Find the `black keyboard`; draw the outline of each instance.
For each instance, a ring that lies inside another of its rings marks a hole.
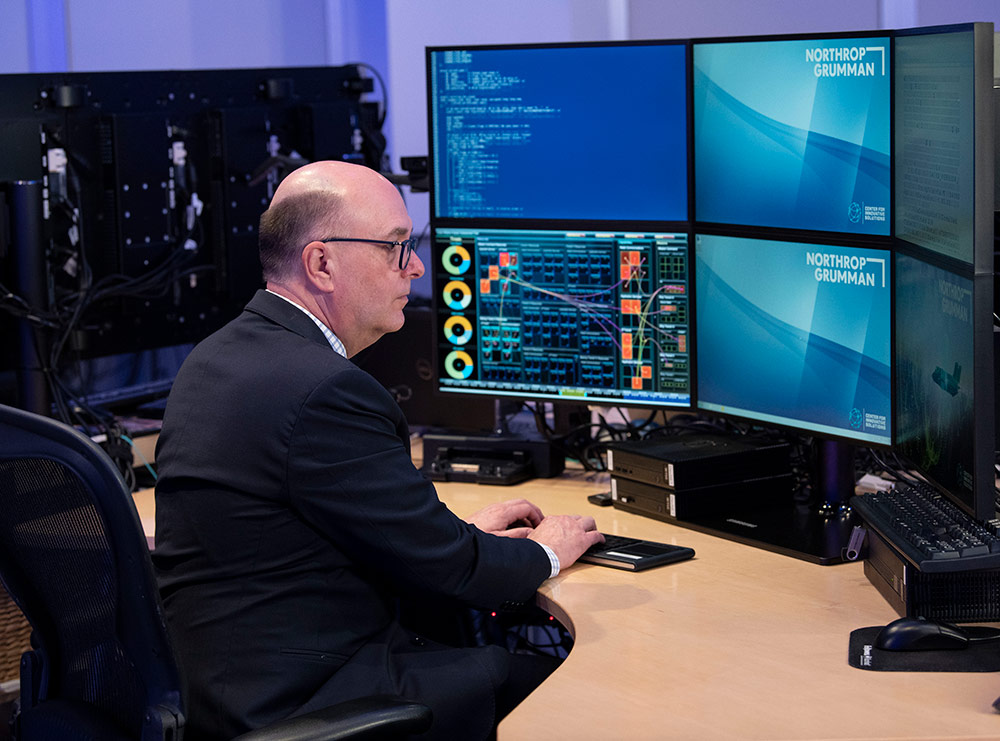
[[[899,482],[893,490],[870,493],[853,497],[850,503],[864,520],[923,573],[938,573],[1000,568],[1000,524],[995,520],[984,522],[973,519],[928,484]]]
[[[688,547],[622,536],[605,534],[605,542],[593,545],[579,558],[581,562],[622,569],[636,571],[689,559],[695,557],[695,551]]]

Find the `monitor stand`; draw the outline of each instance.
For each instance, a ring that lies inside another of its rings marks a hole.
[[[860,523],[847,504],[854,491],[855,479],[853,446],[842,442],[818,440],[813,442],[813,466],[810,477],[811,495],[806,503],[798,501],[798,496],[791,501],[760,508],[747,509],[673,521],[684,527],[785,555],[824,565],[845,562],[844,554],[854,527]]]

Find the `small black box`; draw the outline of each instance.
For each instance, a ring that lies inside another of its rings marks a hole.
[[[424,434],[423,439],[423,465],[421,469],[425,476],[433,481],[463,481],[483,484],[512,485],[531,478],[549,478],[559,475],[564,470],[565,456],[546,440],[514,436],[479,436]]]
[[[789,499],[793,480],[791,474],[786,475],[690,489],[676,490],[612,476],[612,502],[615,508],[664,520],[671,521],[716,514],[723,512],[738,512],[747,508],[756,508]]]
[[[791,474],[790,452],[791,447],[788,443],[717,435],[681,435],[667,438],[649,438],[639,441],[619,443],[608,446],[608,468],[615,476],[673,490],[692,489]]]

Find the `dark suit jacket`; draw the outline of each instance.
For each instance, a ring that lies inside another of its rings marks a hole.
[[[225,736],[349,698],[379,692],[397,692],[428,703],[435,713],[435,730],[440,737],[472,738],[486,734],[493,723],[493,688],[506,677],[506,652],[496,648],[450,650],[415,638],[397,622],[397,601],[447,598],[486,609],[530,599],[549,572],[548,558],[536,542],[488,536],[451,513],[410,461],[407,424],[397,404],[378,382],[332,350],[323,335],[305,314],[279,297],[260,291],[239,317],[195,348],[180,370],[170,396],[157,449],[156,546],[153,558],[168,619],[188,683],[190,722],[198,737]]]

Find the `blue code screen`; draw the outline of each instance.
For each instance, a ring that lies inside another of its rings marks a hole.
[[[448,49],[430,50],[431,135],[434,184],[434,215],[439,218],[493,218],[679,221],[687,219],[686,45],[675,44]]]

